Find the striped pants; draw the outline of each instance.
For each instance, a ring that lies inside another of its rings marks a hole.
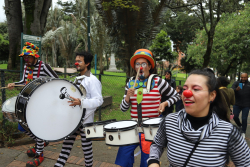
[[[82,149],[84,153],[85,162],[85,166],[88,167],[92,167],[93,163],[93,157],[92,142],[86,139],[86,137],[85,133],[84,133],[82,128],[79,128],[74,134],[67,139],[64,140],[61,152],[57,161],[57,162],[54,167],[63,167],[65,164],[69,156],[75,140],[77,136],[79,133],[80,131],[82,145]]]
[[[40,154],[41,153],[43,152],[44,148],[44,141],[43,140],[38,138],[33,134],[31,132],[25,131],[25,133],[36,141],[36,153]]]

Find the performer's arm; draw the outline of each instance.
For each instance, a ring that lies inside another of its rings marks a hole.
[[[121,103],[120,106],[121,111],[125,112],[126,111],[129,109],[130,105],[130,96],[128,94],[128,90],[129,92],[132,90],[129,90],[128,85],[130,83],[127,83],[125,87],[125,94],[124,95]]]
[[[86,88],[87,89],[87,93],[90,93],[90,98],[83,98],[79,99],[81,100],[81,105],[82,107],[87,109],[90,108],[96,108],[102,105],[103,103],[102,90],[102,86],[99,80],[97,79],[92,79],[88,84]],[[85,79],[88,79],[88,77],[86,78],[82,81],[83,83]],[[85,82],[87,82],[86,80]]]
[[[151,144],[150,149],[149,159],[147,160],[148,164],[149,167],[158,166],[159,166],[160,158],[167,144],[166,130],[165,127],[166,118],[164,119],[162,119],[158,130],[155,137],[154,138],[154,142]]]
[[[167,96],[170,98],[164,102],[167,102],[167,106],[169,107],[175,103],[182,98],[180,96],[176,91],[176,90],[169,85],[168,82],[167,82],[164,80],[160,78],[159,77],[158,86],[159,92],[160,92],[162,96]]]
[[[58,78],[58,76],[52,69],[48,64],[45,64],[44,67],[44,71],[46,74],[46,75],[51,77]]]

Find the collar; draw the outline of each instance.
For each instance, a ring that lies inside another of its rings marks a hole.
[[[90,77],[90,72],[91,74],[90,70],[88,70],[82,75],[84,75],[88,77]]]
[[[186,109],[179,111],[177,121],[177,123],[179,127],[179,129],[183,135],[184,138],[193,143],[199,142],[200,141],[204,139],[209,137],[211,133],[212,133],[219,123],[219,119],[220,120],[218,116],[215,112],[212,112],[212,114],[208,122],[208,123],[196,130],[193,129],[190,122],[187,118],[187,114],[185,110]]]

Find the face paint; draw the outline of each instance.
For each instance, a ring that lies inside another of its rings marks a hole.
[[[145,78],[143,70],[143,67],[140,67],[140,74],[139,78],[140,80],[144,80]]]

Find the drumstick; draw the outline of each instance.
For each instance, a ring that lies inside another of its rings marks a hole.
[[[26,85],[13,85],[19,87],[24,87]],[[4,89],[9,87],[1,87],[0,89]]]
[[[135,80],[135,82],[133,88],[134,88],[139,74],[140,68],[138,68],[137,74]]]

